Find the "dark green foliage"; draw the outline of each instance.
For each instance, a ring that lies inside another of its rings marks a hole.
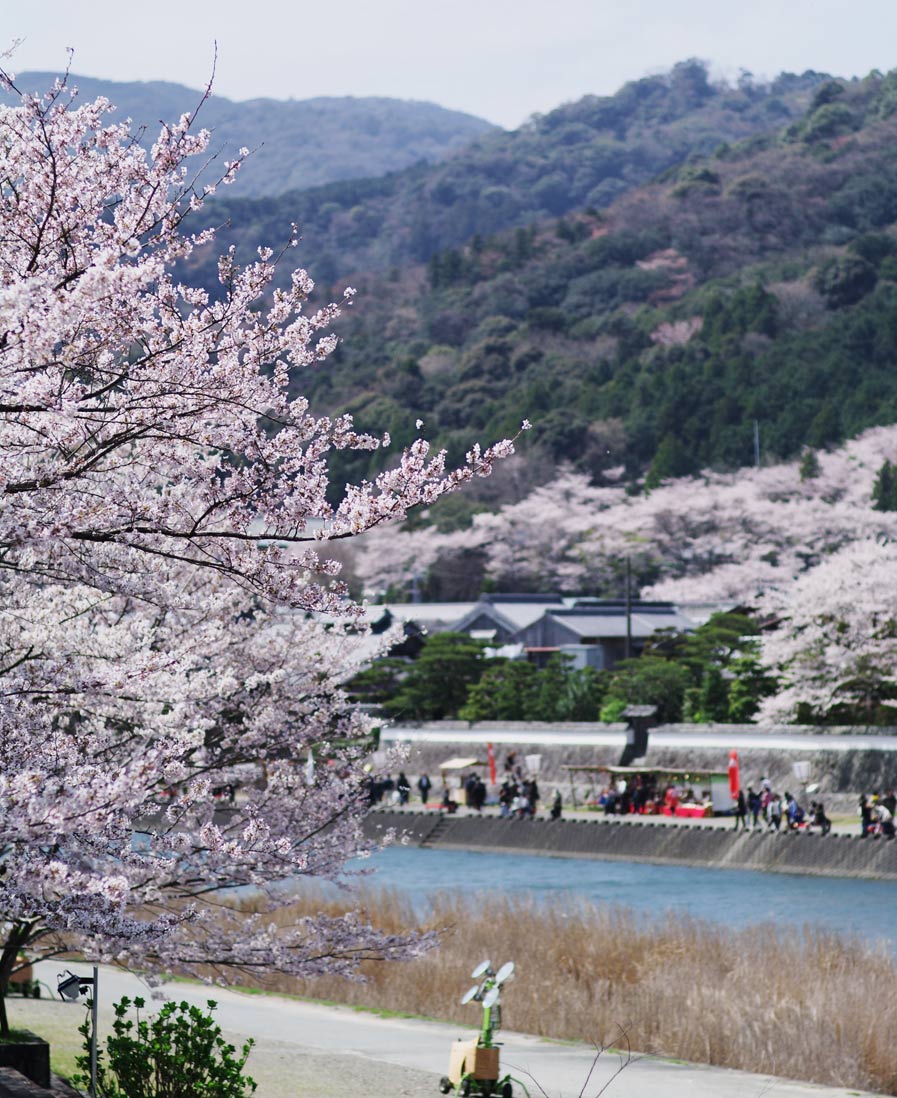
[[[889,460],[885,460],[877,474],[873,490],[873,507],[879,511],[897,511],[897,469]]]
[[[622,661],[614,671],[605,702],[604,716],[609,703],[614,702],[626,705],[653,705],[657,707],[656,720],[660,723],[675,723],[682,719],[685,694],[689,684],[688,671],[677,663],[648,655],[635,659]],[[609,719],[616,719],[616,713]]]
[[[760,663],[755,647],[750,647],[744,653],[735,657],[729,661],[728,668],[731,678],[728,685],[728,720],[735,723],[741,723],[753,721],[762,698],[773,696],[778,691],[778,684],[774,678],[768,675]]]
[[[884,260],[895,255],[897,251],[897,242],[891,237],[882,233],[865,233],[853,239],[848,246],[848,252],[857,256],[878,269]]]
[[[814,113],[820,108],[826,105],[830,104],[843,97],[845,93],[845,88],[842,82],[835,80],[827,80],[818,87],[814,93],[810,106],[810,114]]]
[[[98,1098],[244,1098],[255,1091],[256,1083],[242,1072],[254,1041],[246,1041],[238,1056],[234,1046],[226,1042],[212,1016],[217,1004],[210,999],[207,1012],[185,1002],[166,1002],[156,1016],[140,1017],[145,1005],[144,999],[123,997],[116,1005],[112,1036],[107,1037],[105,1050],[98,1049]],[[81,1074],[75,1078],[76,1085],[86,1086],[89,1082],[90,1060],[90,1016],[79,1029],[84,1037],[85,1053],[75,1060]],[[133,1006],[134,1018],[129,1017]]]
[[[799,466],[799,477],[802,482],[808,480],[816,478],[820,472],[820,463],[816,451],[808,447],[804,452],[801,458]]]
[[[380,661],[388,666],[375,678],[384,688],[382,695],[364,694],[365,700],[382,702],[383,709],[393,717],[418,720],[457,716],[469,721],[503,720],[572,721],[616,720],[627,704],[657,704],[659,721],[750,721],[761,699],[773,692],[775,683],[760,670],[757,657],[756,624],[744,614],[717,614],[691,634],[661,633],[654,637],[640,658],[622,661],[611,671],[572,668],[570,657],[556,653],[542,669],[524,660],[485,660],[484,645],[461,634],[443,633],[429,637],[416,663],[405,664],[405,674],[397,683],[393,677],[398,661]]]
[[[382,709],[393,718],[419,721],[455,717],[466,701],[469,688],[481,678],[485,663],[485,644],[462,634],[446,632],[432,635],[428,638],[417,659],[410,665],[396,692],[383,701]]]
[[[679,181],[672,191],[673,196],[680,198],[696,192],[710,194],[718,192],[720,185],[720,176],[705,165],[695,165],[684,168],[679,174]]]
[[[719,667],[711,664],[705,670],[702,676],[700,687],[697,693],[697,707],[694,714],[694,720],[699,723],[727,721],[729,714],[729,697],[728,686]]]
[[[839,441],[874,424],[897,421],[897,256],[890,227],[897,219],[897,114],[882,114],[882,104],[897,86],[891,75],[831,86],[818,74],[783,79],[768,89],[745,86],[720,98],[713,86],[700,91],[699,66],[628,85],[610,100],[588,99],[540,118],[517,133],[491,136],[446,164],[367,181],[351,181],[289,196],[289,217],[280,203],[225,204],[251,254],[259,238],[275,242],[285,220],[299,220],[305,234],[301,257],[315,274],[318,253],[339,270],[358,270],[356,302],[339,323],[343,341],[328,369],[302,375],[299,382],[319,412],[354,411],[362,428],[388,429],[398,445],[409,441],[418,415],[435,445],[459,461],[472,443],[514,433],[524,417],[535,427],[523,440],[528,467],[550,472],[561,461],[597,477],[617,463],[650,487],[674,475],[754,462],[753,423],[759,420],[763,461],[785,458]],[[804,122],[831,108],[847,108],[858,123],[850,132],[808,143],[782,127],[759,135],[755,127],[781,126],[809,106]],[[335,483],[373,476],[391,459],[394,448],[335,456]],[[545,177],[547,191],[567,178],[569,204],[559,219],[544,208],[532,187]],[[607,422],[620,424],[612,462],[595,440]],[[614,179],[618,202],[599,213],[594,193]],[[704,322],[685,339],[665,341],[659,333],[696,320]],[[670,168],[663,180],[623,196],[660,167]],[[724,121],[732,133],[705,149],[702,141]],[[385,289],[382,275],[363,271],[399,267]],[[677,197],[673,191],[686,179],[698,184]]]
[[[408,667],[407,661],[400,658],[384,657],[375,661],[368,667],[354,676],[347,684],[347,691],[351,701],[368,704],[377,704],[397,694]]]
[[[645,487],[650,490],[657,487],[665,480],[686,475],[694,470],[685,447],[672,433],[667,433],[661,441],[645,479]]]
[[[302,225],[304,263],[316,272],[320,256],[338,257],[338,271],[381,269],[408,262],[427,262],[434,254],[467,244],[476,234],[484,238],[540,219],[564,217],[560,232],[566,239],[583,231],[568,216],[586,207],[604,208],[627,191],[695,155],[707,154],[724,142],[734,142],[800,115],[819,79],[814,75],[796,79],[776,94],[772,85],[731,88],[709,83],[704,65],[690,61],[666,74],[634,81],[609,98],[588,97],[533,119],[514,133],[486,132],[462,152],[437,166],[414,166],[394,175],[355,183],[348,191],[342,183],[282,195],[275,201],[239,201],[231,197],[215,198],[213,222],[234,226],[221,237],[224,243],[235,241],[248,256],[260,240],[276,246],[292,221]],[[777,107],[772,120],[767,105],[775,99]],[[341,141],[328,129],[322,139]],[[214,272],[209,270],[208,284],[214,287]],[[527,256],[524,243],[517,256]]]
[[[659,635],[650,641],[643,659],[668,661],[684,674],[681,707],[682,718],[694,722],[747,722],[753,719],[761,699],[775,692],[775,682],[761,670],[758,659],[757,625],[749,616],[736,613],[717,613],[692,633]],[[626,696],[625,691],[611,685],[610,696]],[[670,678],[669,697],[674,699],[673,687],[678,680]]]
[[[470,687],[465,703],[458,715],[468,721],[533,719],[530,715],[535,711],[539,690],[539,672],[536,666],[526,661],[514,660],[490,661],[480,680]]]
[[[856,128],[858,121],[851,109],[842,103],[829,103],[814,111],[804,123],[802,136],[805,141],[810,142],[833,137]]]
[[[825,299],[830,308],[838,308],[856,303],[874,288],[876,281],[875,267],[859,256],[845,255],[827,260],[817,271],[814,277],[814,286]]]
[[[490,661],[479,681],[470,688],[467,701],[459,713],[462,718],[471,721],[498,720],[576,721],[595,721],[598,717],[610,676],[590,668],[573,670],[568,659],[556,654],[542,670],[527,661]]]

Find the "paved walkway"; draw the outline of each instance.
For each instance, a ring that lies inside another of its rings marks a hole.
[[[618,815],[606,816],[604,812],[591,809],[571,809],[565,806],[563,812],[563,819],[579,819],[602,823],[626,824],[636,826],[647,823],[673,827],[709,827],[734,830],[734,821],[732,817],[720,816],[699,818],[689,817]],[[382,803],[374,808],[386,811],[435,816],[442,810],[434,804],[425,808],[418,801],[402,806]],[[848,819],[835,817],[830,833],[860,835],[859,817],[851,815]],[[500,809],[494,805],[488,805],[479,813],[462,805],[457,810],[457,817],[500,816]],[[549,818],[549,812],[541,806],[537,816],[543,819]],[[767,825],[761,822],[761,826],[757,830],[764,833],[768,830]]]
[[[255,1098],[286,1098],[293,1095],[358,1094],[360,1098],[394,1098],[427,1094],[427,1072],[432,1076],[432,1096],[436,1098],[438,1080],[447,1068],[450,1044],[456,1039],[475,1035],[454,1025],[415,1020],[385,1018],[340,1007],[324,1006],[277,996],[257,996],[179,981],[165,989],[170,997],[204,1006],[209,997],[219,1002],[216,1017],[230,1040],[238,1043],[252,1036],[260,1042],[247,1067],[261,1082]],[[635,1056],[607,1089],[607,1098],[816,1098],[860,1098],[859,1091],[774,1079],[761,1075]],[[620,1057],[607,1052],[589,1075],[595,1055],[584,1045],[553,1042],[521,1034],[503,1033],[502,1066],[525,1083],[532,1097],[543,1092],[551,1098],[578,1098],[588,1077],[584,1098],[593,1098],[621,1066]],[[100,969],[101,1035],[111,1022],[111,1003],[125,995],[150,997],[139,979],[113,969]],[[39,978],[54,988],[63,963],[47,962],[37,966]],[[277,1073],[256,1073],[258,1059],[277,1053]],[[317,1086],[307,1078],[309,1054],[323,1076]],[[89,975],[89,966],[71,964],[72,970]],[[81,1012],[73,1008],[72,1029],[80,1022]],[[407,1078],[395,1070],[408,1069]]]

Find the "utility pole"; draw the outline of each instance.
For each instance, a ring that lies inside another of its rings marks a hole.
[[[631,560],[628,554],[626,560],[625,604],[626,618],[626,629],[625,658],[630,660],[632,653],[632,627],[631,582]]]
[[[756,418],[754,421],[754,462],[756,467],[759,468],[760,464],[760,451],[759,428],[759,422]]]

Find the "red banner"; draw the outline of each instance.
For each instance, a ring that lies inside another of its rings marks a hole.
[[[494,785],[496,782],[496,772],[494,752],[492,743],[487,743],[487,755],[489,766],[490,783]]]
[[[729,755],[728,770],[728,776],[730,793],[733,799],[737,798],[740,787],[739,764],[737,751],[731,750]]]

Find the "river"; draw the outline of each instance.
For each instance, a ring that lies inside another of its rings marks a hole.
[[[594,903],[621,905],[657,915],[669,910],[737,928],[759,922],[811,924],[856,935],[874,941],[883,940],[897,953],[895,913],[897,886],[892,882],[801,876],[726,869],[710,869],[638,863],[501,854],[395,846],[383,850],[362,865],[373,870],[371,885],[393,888],[407,894],[418,909],[424,910],[431,896],[443,889],[458,889],[487,903],[490,892],[530,895],[535,901],[560,905],[581,896]]]

